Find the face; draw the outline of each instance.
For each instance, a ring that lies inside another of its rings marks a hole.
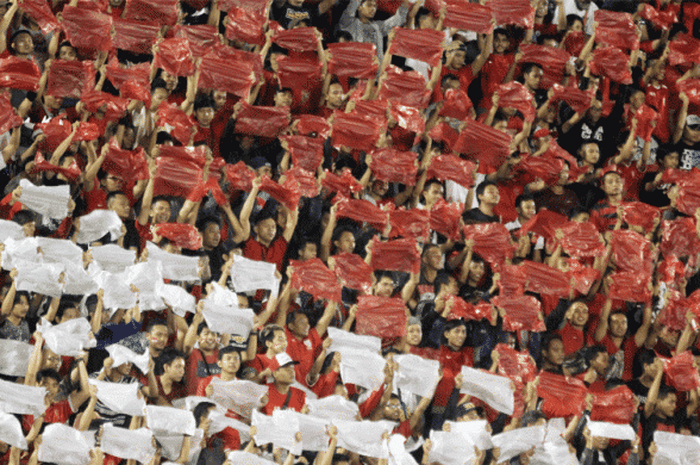
[[[424,263],[434,269],[438,270],[442,268],[442,260],[443,256],[441,250],[437,247],[431,247],[425,254],[424,259]]]
[[[181,358],[177,358],[169,365],[164,365],[164,374],[172,380],[176,382],[180,382],[184,378],[185,372],[185,360]]]
[[[391,421],[398,421],[400,418],[401,404],[399,400],[400,399],[392,398],[387,403],[384,410],[384,418]]]
[[[285,91],[283,92],[277,92],[274,96],[274,102],[276,107],[291,106],[293,100],[293,96],[291,92]]]
[[[420,324],[415,324],[408,326],[407,330],[406,339],[407,343],[412,346],[417,346],[421,342],[422,338],[422,328]]]
[[[30,54],[34,51],[34,47],[33,40],[30,34],[26,33],[22,33],[16,37],[12,44],[14,50],[17,55],[25,56]]]
[[[360,6],[357,11],[360,18],[367,19],[371,19],[375,16],[377,9],[377,4],[375,0],[365,0]]]
[[[686,143],[695,144],[700,142],[700,127],[693,125],[686,125],[683,134],[683,138]]]
[[[204,128],[208,128],[211,124],[214,118],[215,113],[214,108],[210,107],[204,107],[195,111],[195,117],[199,125]]]
[[[73,61],[77,59],[77,55],[76,51],[73,47],[69,46],[64,46],[60,48],[59,53],[59,58],[62,60]]]
[[[215,110],[218,110],[224,106],[226,102],[227,98],[227,93],[223,91],[218,90],[214,90],[212,94],[215,106]]]
[[[582,148],[582,157],[585,162],[590,165],[595,165],[599,161],[600,157],[600,150],[597,144],[593,143],[587,143]]]
[[[633,93],[631,97],[630,98],[630,106],[635,110],[639,108],[644,104],[645,99],[645,95],[642,91],[638,91],[634,93]]]
[[[464,66],[466,59],[466,52],[462,50],[457,50],[453,52],[452,66],[456,68],[460,68]]]
[[[163,71],[161,75],[161,77],[165,82],[167,91],[170,92],[174,91],[177,86],[178,82],[178,77],[165,71]]]
[[[203,232],[203,243],[204,247],[212,249],[218,246],[220,242],[221,238],[221,233],[220,228],[218,224],[213,222],[207,224]]]
[[[294,365],[289,365],[279,368],[272,374],[276,382],[283,385],[289,385],[293,384],[295,378],[295,374]]]
[[[609,364],[609,357],[607,352],[600,352],[591,362],[591,366],[600,376],[604,376],[608,368]]]
[[[103,185],[106,191],[109,193],[123,190],[125,183],[122,179],[112,174],[108,174],[103,181]]]
[[[56,110],[60,109],[63,103],[63,98],[57,97],[49,94],[45,95],[44,100],[46,107],[52,110]]]
[[[354,234],[349,231],[344,231],[341,235],[334,243],[339,252],[352,253],[355,248],[355,241]]]
[[[302,6],[304,0],[288,0],[288,3],[293,6],[298,8]]]
[[[125,195],[116,195],[110,199],[108,209],[117,213],[119,217],[123,220],[127,219],[130,215],[130,210],[131,210],[128,199]]]
[[[287,347],[287,340],[286,335],[284,331],[277,330],[274,334],[272,341],[266,343],[267,347],[276,353],[280,353],[285,351]]]
[[[379,180],[375,180],[372,185],[372,192],[376,195],[380,197],[383,197],[387,193],[389,186],[388,182]]]
[[[255,226],[255,232],[261,242],[270,243],[274,238],[276,234],[276,224],[275,219],[271,218],[266,219],[261,221]]]
[[[432,183],[429,187],[424,193],[424,196],[426,200],[426,203],[431,205],[435,203],[438,199],[443,197],[444,189],[442,185],[438,183]]]
[[[500,54],[504,54],[510,46],[510,41],[504,34],[500,34],[495,35],[493,45],[495,53]]]
[[[44,348],[42,352],[42,364],[41,369],[53,369],[58,371],[61,365],[62,360],[61,357],[56,354],[48,348]]]
[[[60,323],[66,322],[73,319],[80,317],[80,310],[77,308],[67,308],[69,309],[65,309],[64,313],[61,318],[59,322]]]
[[[483,192],[479,197],[479,201],[489,205],[496,205],[500,202],[500,197],[498,187],[494,185],[487,185]]]
[[[329,107],[336,109],[342,105],[343,97],[343,89],[340,83],[334,83],[329,86],[328,93],[326,99]]]
[[[289,330],[296,336],[300,338],[304,338],[308,335],[310,328],[308,317],[305,314],[297,313],[295,317],[293,322],[288,325]]]
[[[575,21],[571,26],[569,30],[573,32],[583,32],[583,23],[580,21]]]
[[[129,375],[129,372],[130,374],[132,367],[132,363],[128,362],[116,367],[116,370],[120,375],[125,376]]]
[[[664,170],[669,168],[673,169],[677,169],[679,165],[679,156],[678,152],[672,152],[664,156],[662,160],[662,165]]]
[[[309,260],[317,257],[317,244],[308,242],[304,246],[299,252],[299,260],[302,261]]]
[[[533,90],[535,90],[539,88],[543,72],[541,68],[533,67],[529,72],[524,74],[524,82],[525,86]]]
[[[394,288],[394,283],[392,279],[384,275],[375,285],[375,295],[383,297],[389,297],[393,294]]]
[[[213,332],[207,328],[204,328],[200,333],[198,341],[200,348],[207,350],[213,350],[216,348],[218,340],[217,334]]]
[[[58,394],[59,390],[59,383],[55,379],[46,377],[38,385],[47,389],[49,395],[52,399]]]
[[[521,202],[519,207],[518,212],[521,217],[527,221],[533,217],[536,213],[536,208],[534,200],[526,200]]]
[[[677,400],[677,396],[673,393],[669,393],[664,398],[659,400],[657,404],[657,407],[665,416],[670,417],[674,415],[676,408]]]
[[[151,215],[153,219],[153,222],[157,224],[162,223],[166,223],[170,220],[171,214],[171,210],[170,203],[165,200],[158,200],[151,208]]]
[[[563,363],[565,355],[563,341],[556,339],[550,342],[548,349],[544,350],[543,353],[544,359],[551,364],[555,366],[561,366]]]
[[[469,277],[470,281],[476,282],[478,283],[482,279],[484,275],[486,270],[484,262],[478,261],[470,261]]]
[[[589,313],[588,308],[583,302],[577,302],[572,305],[571,309],[572,313],[570,319],[572,325],[577,326],[584,326],[587,322],[589,317]]]
[[[449,330],[444,332],[444,335],[447,341],[447,345],[454,350],[460,349],[464,343],[466,339],[466,329],[462,324]]]
[[[611,173],[606,175],[603,180],[602,189],[606,195],[611,196],[622,195],[623,188],[624,184],[621,176],[615,173]]]
[[[163,325],[157,325],[152,327],[149,333],[150,348],[151,347],[157,350],[162,350],[166,347],[168,339],[169,333],[168,327]]]
[[[15,318],[24,319],[28,313],[29,307],[29,303],[26,296],[22,295],[17,303],[13,305],[11,313]]]
[[[627,334],[628,324],[626,316],[620,313],[611,315],[610,320],[610,330],[613,336],[618,337],[623,337]]]
[[[221,359],[217,362],[220,367],[222,371],[228,374],[233,374],[237,373],[240,368],[241,363],[240,354],[237,352],[232,352],[223,355]]]

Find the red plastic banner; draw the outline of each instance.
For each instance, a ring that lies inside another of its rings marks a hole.
[[[693,78],[675,82],[679,93],[683,92],[688,96],[689,102],[696,105],[700,103],[700,79],[691,79]],[[700,46],[700,41],[698,41],[698,45]]]
[[[636,134],[645,141],[650,141],[652,133],[655,129],[655,124],[658,123],[660,116],[654,109],[647,105],[642,105],[635,114],[637,121]]]
[[[105,92],[91,90],[90,92],[85,92],[81,98],[81,102],[85,103],[85,107],[90,113],[104,112],[104,118],[111,121],[121,119],[124,115],[128,105],[128,100],[124,99]]]
[[[447,320],[461,319],[468,320],[479,320],[486,319],[493,323],[492,307],[490,304],[482,305],[473,305],[456,296],[452,295],[446,298],[446,305],[452,305],[450,312],[447,317]]]
[[[386,242],[379,241],[376,235],[372,241],[372,256],[370,266],[375,270],[402,271],[412,273],[420,273],[421,254],[416,241],[412,238],[397,239]]]
[[[498,373],[509,378],[515,382],[522,386],[527,383],[534,381],[538,374],[538,370],[531,356],[527,350],[521,351],[517,351],[506,344],[498,343],[494,350],[499,353],[498,369]]]
[[[345,171],[339,176],[327,170],[325,170],[322,181],[322,187],[331,192],[336,192],[345,198],[350,197],[352,193],[361,192],[364,188],[353,176],[349,170]]]
[[[54,165],[45,160],[41,152],[37,151],[34,161],[32,172],[50,172],[62,175],[71,183],[75,182],[80,177],[81,171],[77,164],[77,160],[74,159],[70,166],[64,167]]]
[[[258,11],[234,6],[229,10],[227,15],[228,21],[226,25],[226,38],[254,45],[263,45],[265,41],[264,32],[264,27],[267,21],[267,15],[265,11]]]
[[[391,65],[387,71],[387,75],[380,88],[380,97],[388,100],[393,103],[414,107],[420,109],[426,109],[430,101],[431,97],[431,93],[427,88],[425,79],[422,74],[416,71],[403,71]]]
[[[497,296],[492,299],[492,304],[498,308],[503,309],[505,313],[503,320],[503,330],[511,332],[517,332],[523,330],[538,332],[546,331],[546,327],[541,312],[541,303],[535,297],[526,295],[513,295],[511,296]]]
[[[549,266],[543,263],[525,260],[521,266],[523,267],[528,280],[526,288],[529,291],[545,295],[550,295],[559,297],[563,297],[568,295],[570,291],[570,283],[568,277],[558,269]]]
[[[42,73],[37,64],[32,60],[24,59],[10,55],[10,56],[0,59],[0,88],[9,88],[21,90],[34,91],[38,90],[38,86]]]
[[[216,43],[212,47],[210,54],[219,58],[235,63],[239,63],[242,69],[252,69],[255,73],[258,80],[263,79],[264,75],[263,60],[260,54],[237,49],[232,47]]]
[[[158,126],[164,127],[167,125],[171,127],[170,135],[183,145],[188,145],[193,133],[192,129],[195,125],[195,121],[177,106],[164,101],[157,109]]]
[[[680,218],[672,221],[662,221],[662,241],[660,246],[660,250],[665,256],[673,254],[679,257],[686,256],[694,256],[700,248],[700,239],[697,238],[695,222],[693,218]]]
[[[236,120],[235,131],[240,134],[258,135],[264,137],[272,138],[277,137],[291,122],[289,107],[251,106],[244,102]]]
[[[317,137],[324,139],[330,136],[331,130],[331,126],[325,118],[313,115],[303,114],[296,119],[294,124],[296,131],[299,135],[311,137]]]
[[[148,87],[145,85],[135,80],[131,80],[123,83],[120,89],[120,95],[123,99],[142,101],[148,108],[151,104],[151,95]]]
[[[316,56],[312,57],[298,56],[281,56],[276,59],[278,67],[277,73],[277,78],[281,87],[304,91],[308,91],[321,87],[322,79],[322,63]]]
[[[197,164],[199,167],[203,168],[206,162],[206,147],[202,146],[193,147],[193,146],[180,147],[167,145],[161,145],[159,148],[159,158],[166,157],[193,163]]]
[[[150,63],[143,63],[127,68],[121,66],[115,56],[114,60],[110,60],[107,66],[107,77],[114,86],[115,88],[120,90],[126,82],[133,81],[147,89],[149,94],[149,102],[150,100]]]
[[[592,285],[601,278],[601,274],[599,270],[589,267],[584,266],[582,263],[574,259],[568,260],[569,270],[568,275],[569,279],[573,278],[575,290],[582,295],[587,295]]]
[[[620,386],[611,390],[603,392],[598,392],[593,394],[593,406],[591,412],[591,420],[609,422],[619,424],[629,424],[636,412],[635,397],[631,390],[626,386]]]
[[[555,83],[552,87],[554,91],[553,100],[561,100],[568,104],[575,112],[582,114],[590,107],[592,99],[595,94],[592,88],[585,91],[581,90],[576,87],[565,87]]]
[[[466,124],[453,148],[457,152],[472,160],[480,162],[479,172],[486,174],[497,170],[507,158],[510,152],[509,148],[512,138],[509,134],[497,130],[484,124],[468,118],[465,121]]]
[[[459,120],[463,120],[470,116],[470,111],[473,107],[472,103],[465,91],[461,89],[453,89],[451,88],[444,92],[443,105],[439,115],[454,118]]]
[[[376,336],[384,339],[388,339],[405,336],[406,331],[406,306],[401,298],[390,298],[375,296],[358,296],[358,307],[356,317],[356,328],[355,332],[360,335]]]
[[[502,296],[516,296],[523,295],[525,291],[525,286],[527,282],[527,277],[525,273],[525,268],[519,265],[503,265],[500,270],[501,278],[498,283],[498,287]]]
[[[391,117],[396,121],[398,126],[409,131],[416,133],[422,133],[425,129],[425,121],[424,117],[418,109],[408,106],[396,104],[392,104],[390,110]]]
[[[654,257],[652,256],[651,243],[647,238],[636,232],[631,230],[617,230],[611,232],[611,245],[614,262],[618,270],[623,271],[642,271],[650,274],[654,266]]]
[[[681,33],[676,35],[672,41],[670,41],[668,46],[669,50],[669,64],[673,66],[682,65],[690,65],[700,61],[700,41],[689,34]]]
[[[23,0],[21,4],[21,9],[30,17],[35,20],[44,34],[48,34],[53,31],[61,29],[61,25],[54,15],[48,2],[44,0]]]
[[[581,381],[575,378],[567,377],[545,371],[541,371],[539,375],[539,382],[537,388],[538,397],[543,398],[542,410],[548,418],[563,417],[569,417],[581,414],[585,410],[587,390],[585,384]]]
[[[249,192],[252,188],[252,182],[256,177],[255,171],[248,167],[243,161],[240,161],[233,165],[230,164],[226,166],[226,178],[229,185],[230,192],[241,191]]]
[[[293,164],[313,173],[319,168],[323,161],[324,153],[324,139],[318,138],[306,137],[302,135],[286,135],[279,138],[283,141],[283,147],[290,152]]]
[[[499,106],[503,108],[513,108],[522,113],[526,121],[530,122],[534,121],[536,114],[536,109],[534,106],[534,100],[533,96],[524,85],[516,81],[512,81],[501,85],[497,89],[499,97]]]
[[[389,223],[391,226],[391,238],[399,237],[414,238],[422,242],[426,242],[430,235],[430,212],[426,210],[414,209],[407,210],[403,208],[389,211]]]
[[[122,18],[150,22],[163,25],[171,26],[175,25],[178,19],[179,11],[179,0],[126,0],[125,10]]]
[[[11,104],[9,95],[5,93],[0,93],[0,134],[3,134],[10,130],[23,124],[22,119],[17,114]]]
[[[493,25],[491,21],[494,15],[490,7],[475,3],[448,0],[446,1],[447,11],[444,22],[444,26],[484,34],[490,34],[493,30]],[[434,14],[439,14],[439,7],[438,11],[434,11]]]
[[[673,388],[680,392],[686,392],[694,390],[700,386],[700,375],[697,369],[694,365],[694,358],[691,351],[688,350],[669,359],[665,357],[659,356],[663,363],[664,367],[664,372],[669,383]]]
[[[623,49],[634,50],[639,49],[640,44],[635,22],[631,14],[622,12],[616,12],[607,10],[599,9],[594,14],[595,21],[598,23],[596,27],[596,42],[602,44],[613,46]]]
[[[384,130],[383,123],[379,118],[375,117],[361,115],[357,112],[348,113],[336,112],[333,124],[332,142],[334,147],[339,148],[343,146],[369,152],[375,148],[378,141]]]
[[[389,48],[388,53],[425,62],[432,66],[437,66],[442,57],[443,51],[442,43],[444,39],[444,32],[433,29],[418,29],[394,28],[394,37]]]
[[[286,49],[294,51],[317,51],[319,42],[319,35],[318,30],[314,27],[302,27],[288,30],[280,30],[275,32],[272,38],[272,42]]]
[[[246,63],[234,62],[220,58],[212,54],[203,56],[200,67],[200,78],[198,84],[199,88],[207,88],[224,91],[242,98],[247,97],[256,81],[252,67],[246,66]]]
[[[488,5],[492,10],[496,20],[496,24],[501,25],[506,25],[510,24],[519,26],[525,29],[532,29],[534,25],[535,10],[531,5],[530,0],[490,0]]]
[[[266,174],[262,179],[260,190],[269,193],[271,197],[279,202],[291,211],[297,209],[301,196],[298,184],[293,180],[288,180],[281,184],[278,183],[269,178]]]
[[[432,158],[427,174],[427,179],[451,180],[464,187],[469,188],[473,187],[475,182],[474,177],[474,173],[476,165],[473,161],[465,160],[453,155],[439,155]]]
[[[383,181],[399,183],[407,185],[415,185],[418,170],[417,163],[417,154],[414,152],[404,152],[389,148],[373,150],[372,155],[372,161],[370,167],[375,178]]]
[[[118,177],[123,180],[145,180],[149,178],[149,170],[144,150],[141,148],[132,151],[121,149],[116,141],[113,137],[109,142],[107,154],[101,168],[108,173]]]
[[[655,220],[660,220],[661,210],[658,208],[642,202],[630,202],[624,204],[623,221],[630,225],[642,227],[646,231],[650,231],[654,229],[655,225]]]
[[[630,56],[618,48],[610,46],[600,48],[596,48],[593,52],[593,59],[590,63],[590,69],[593,74],[609,78],[613,81],[623,84],[632,84],[632,78],[631,71],[629,66],[630,62]]]
[[[153,44],[155,44],[157,35],[160,30],[160,26],[150,23],[132,20],[124,19],[118,17],[113,19],[113,25],[115,30],[115,34],[112,40],[112,46],[117,49],[129,51],[140,54],[151,54]]]
[[[543,67],[543,73],[539,88],[548,89],[555,85],[559,85],[565,75],[566,69],[566,64],[569,60],[571,56],[566,50],[560,48],[541,45],[529,44],[521,44],[520,51],[523,55],[519,63],[536,63]]]
[[[368,294],[370,293],[372,284],[372,269],[359,255],[350,253],[341,253],[343,254],[333,256],[332,259],[335,263],[333,270],[344,286],[351,289],[361,290]]]
[[[531,232],[546,239],[555,239],[556,230],[561,228],[568,224],[568,219],[563,215],[547,210],[541,210],[514,233],[517,237],[527,233]]]
[[[296,289],[304,290],[317,299],[324,299],[336,302],[342,302],[341,295],[342,287],[337,277],[318,257],[304,261],[290,260],[289,265],[292,269],[291,285]]]
[[[640,271],[623,271],[617,272],[610,275],[614,283],[610,287],[608,295],[612,298],[632,302],[647,303],[651,301],[651,275]]]
[[[459,137],[459,133],[445,122],[440,122],[434,127],[430,130],[428,134],[430,138],[434,141],[439,141],[444,142],[448,149],[453,150],[457,141]]]
[[[337,216],[349,218],[359,222],[366,222],[379,229],[383,229],[388,222],[388,213],[366,200],[342,198],[337,203]]]
[[[202,237],[197,229],[193,225],[176,223],[165,223],[154,225],[155,231],[158,235],[166,238],[177,247],[185,248],[191,250],[199,250],[202,246]]]
[[[164,195],[187,198],[202,187],[202,168],[196,163],[169,157],[159,157],[157,160],[157,167],[154,182],[154,196]]]
[[[87,122],[80,122],[80,123],[73,140],[74,142],[83,141],[90,141],[98,139],[102,134],[100,127],[97,123]]]
[[[570,222],[561,227],[564,234],[561,242],[563,250],[572,257],[589,257],[602,256],[605,252],[605,245],[596,226],[590,222],[584,223]]]
[[[642,9],[639,13],[642,18],[651,22],[655,25],[663,29],[669,29],[674,23],[678,22],[678,16],[674,11],[670,10],[660,12],[657,10],[650,4],[642,4]]]
[[[83,93],[92,90],[95,85],[95,70],[92,61],[77,61],[55,60],[52,64],[49,71],[46,94],[57,97],[72,98],[79,99]]]
[[[161,68],[171,74],[178,76],[189,76],[195,73],[195,65],[193,56],[187,40],[182,38],[171,38],[161,41],[158,45],[158,49],[155,55],[154,62],[156,67]]]
[[[486,223],[484,224],[476,224],[466,225],[463,229],[464,240],[474,239],[475,243],[473,249],[477,253],[493,266],[497,267],[504,263],[506,259],[512,258],[516,246],[511,241],[511,237],[509,232],[502,223]]]
[[[294,182],[298,183],[300,193],[302,197],[312,198],[317,197],[320,193],[318,182],[313,172],[308,171],[298,165],[287,171],[283,174],[288,178],[292,178]]]
[[[194,57],[202,57],[209,53],[216,44],[219,44],[218,32],[216,27],[206,24],[202,25],[186,25],[188,26],[178,25],[173,28],[175,37],[183,38],[187,40]]]
[[[71,122],[67,120],[65,114],[51,119],[45,123],[38,123],[34,128],[42,131],[46,138],[47,139],[39,144],[39,149],[45,153],[52,153],[58,146],[62,142],[71,134],[72,130]]]
[[[378,69],[376,46],[372,43],[368,43],[346,42],[348,43],[334,43],[328,44],[328,50],[331,55],[328,65],[328,72],[339,77],[352,77],[362,79],[375,79]]]
[[[549,186],[554,184],[558,181],[560,174],[567,165],[561,158],[551,158],[544,155],[540,156],[527,155],[523,157],[516,167],[516,170],[528,174],[534,178],[540,178]]]
[[[453,240],[460,240],[460,224],[461,216],[464,210],[463,204],[459,203],[448,203],[443,199],[439,199],[432,208],[430,212],[430,228],[436,232]]]
[[[111,40],[112,20],[112,16],[107,14],[102,13],[83,8],[73,7],[66,5],[63,9],[63,18],[62,25],[66,36],[72,45],[78,49],[105,51],[109,51],[112,46]]]

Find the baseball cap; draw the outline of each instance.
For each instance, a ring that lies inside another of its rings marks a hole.
[[[273,358],[271,363],[270,368],[273,372],[280,368],[284,367],[291,364],[294,365],[299,364],[300,362],[292,360],[290,356],[285,352],[281,352],[283,353],[278,354]]]
[[[700,116],[696,115],[688,115],[686,118],[686,125],[693,128],[690,129],[696,129],[694,130],[700,129]]]

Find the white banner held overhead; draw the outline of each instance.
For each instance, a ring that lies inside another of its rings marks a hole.
[[[62,220],[68,216],[68,209],[70,198],[70,185],[52,186],[36,186],[26,179],[20,181],[21,192],[19,200],[24,206],[44,216],[55,219]]]
[[[25,342],[6,339],[0,339],[0,373],[9,376],[20,377],[24,377],[27,371],[28,365],[34,346]]]
[[[152,442],[153,434],[148,428],[141,428],[133,430],[116,427],[108,423],[103,428],[100,442],[102,451],[106,454],[125,459],[133,459],[143,463],[148,463],[155,454],[156,450],[153,446]]]
[[[107,234],[110,234],[110,240],[115,241],[121,236],[121,229],[123,224],[116,212],[109,210],[94,210],[88,214],[80,217],[80,226],[77,241],[80,244],[88,244],[92,242],[97,241]]]
[[[432,397],[440,377],[439,370],[440,372],[439,362],[435,360],[428,360],[412,354],[396,355],[394,359],[399,366],[395,381],[396,387],[402,390],[424,397]]]
[[[485,402],[493,408],[508,415],[512,415],[514,408],[514,395],[512,387],[512,382],[509,378],[469,367],[463,366],[461,371],[463,380],[460,392],[477,397]]]

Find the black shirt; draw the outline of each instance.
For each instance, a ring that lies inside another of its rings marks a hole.
[[[462,215],[465,224],[492,223],[499,223],[501,219],[497,216],[491,216],[487,215],[482,212],[477,208],[473,208]]]

